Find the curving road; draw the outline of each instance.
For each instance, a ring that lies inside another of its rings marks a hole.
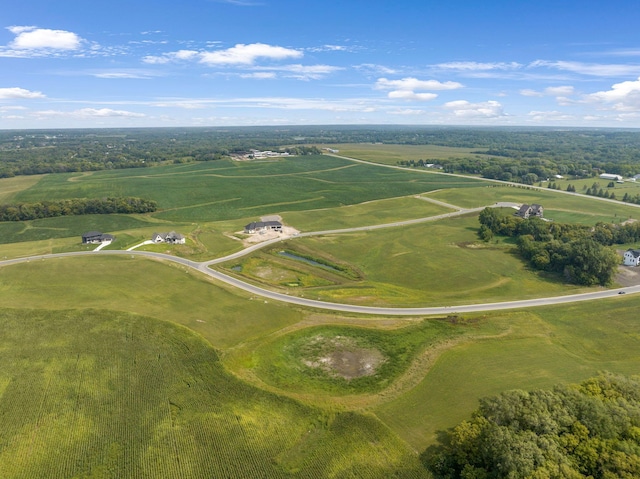
[[[198,271],[217,280],[255,295],[269,299],[312,308],[335,311],[375,315],[406,316],[437,315],[527,308],[609,298],[621,297],[621,293],[640,293],[640,285],[630,287],[579,294],[505,302],[450,306],[405,308],[397,307],[375,307],[351,305],[313,300],[280,293],[255,286],[228,275],[211,269],[209,265],[240,257],[267,245],[280,241],[285,238],[278,238],[248,248],[239,252],[225,257],[203,262],[198,262],[161,253],[138,251],[108,250],[58,253],[34,256],[0,261],[0,267],[16,264],[60,258],[84,256],[122,255],[139,256],[157,260],[164,260],[173,262]],[[346,230],[334,230],[342,232]],[[313,235],[309,233],[305,236]]]

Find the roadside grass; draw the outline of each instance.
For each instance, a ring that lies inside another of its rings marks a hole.
[[[130,256],[114,257],[96,255],[91,257],[63,258],[42,260],[2,267],[0,277],[0,307],[53,309],[86,308],[111,309],[161,318],[186,326],[205,337],[214,347],[223,348],[264,335],[296,322],[302,318],[302,313],[287,305],[254,298],[211,281],[197,273],[176,265]]]
[[[298,249],[348,265],[361,273],[363,280],[342,280],[338,285],[288,289],[290,293],[316,299],[353,304],[407,306],[449,305],[482,302],[493,302],[583,292],[588,288],[565,284],[560,277],[531,270],[513,251],[513,245],[503,241],[484,243],[477,238],[477,215],[467,215],[438,221],[410,226],[308,238],[297,238],[279,243],[279,249]],[[269,259],[264,251],[236,260],[224,267],[240,265],[242,274],[268,285],[281,286],[276,276],[252,274],[250,265],[251,258],[260,257],[263,269],[275,271],[281,268],[282,260]],[[305,265],[305,273],[321,277],[319,269]]]
[[[428,163],[434,163],[441,159],[456,158],[462,158],[491,157],[488,155],[473,153],[479,149],[456,147],[450,147],[434,145],[407,145],[385,144],[363,143],[355,143],[351,144],[339,144],[319,145],[323,147],[340,150],[336,155],[360,159],[367,161],[392,165],[396,165],[398,161],[405,160],[412,160],[417,161],[421,159]]]
[[[4,418],[0,436],[0,468],[5,478],[90,477],[137,477],[178,479],[188,477],[290,477],[294,478],[361,477],[385,479],[389,477],[429,478],[415,454],[372,415],[332,412],[308,406],[249,386],[225,372],[214,349],[195,333],[167,322],[120,312],[98,310],[50,311],[1,309],[0,314],[0,415]]]
[[[289,225],[301,231],[319,231],[389,223],[399,221],[433,216],[454,211],[451,209],[412,197],[403,197],[370,201],[365,203],[334,208],[311,210],[300,212],[286,212],[282,213],[283,220]]]
[[[438,431],[443,431],[470,417],[480,398],[511,389],[524,389],[547,388],[559,383],[575,383],[605,370],[623,374],[637,374],[640,357],[640,317],[637,313],[640,297],[632,296],[607,300],[533,309],[529,312],[491,313],[484,315],[483,322],[500,325],[504,332],[493,337],[477,338],[456,345],[442,354],[419,385],[404,395],[374,409],[377,416],[416,449],[421,450],[436,441]]]

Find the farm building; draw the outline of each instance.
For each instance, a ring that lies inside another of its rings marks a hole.
[[[613,174],[608,174],[604,173],[599,176],[600,179],[618,181],[622,181],[623,179],[623,177],[619,175]]]
[[[543,210],[544,210],[542,206],[537,204],[528,205],[524,203],[520,208],[514,215],[527,219],[532,216],[542,218],[543,216]]]
[[[104,234],[100,232],[96,231],[91,231],[82,235],[82,244],[89,244],[108,243],[112,242],[115,238],[115,236],[108,234]]]
[[[629,249],[623,254],[624,261],[623,259],[623,264],[627,266],[636,266],[640,265],[640,250]]]
[[[282,223],[278,221],[268,221],[264,222],[260,221],[261,222],[253,222],[245,226],[244,231],[245,233],[252,234],[261,232],[265,232],[269,230],[278,232],[282,232]]]
[[[152,236],[152,241],[155,243],[180,244],[185,244],[186,241],[183,235],[174,231],[166,233],[154,233]]]

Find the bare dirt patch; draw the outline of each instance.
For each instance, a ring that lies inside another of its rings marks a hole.
[[[321,369],[332,377],[340,377],[347,380],[374,375],[378,369],[386,360],[385,356],[377,349],[358,345],[355,339],[343,336],[327,337],[319,335],[310,339],[305,352],[303,362],[308,367]]]
[[[640,285],[640,267],[626,266],[619,266],[618,271],[615,277],[615,282],[619,284],[623,287],[633,286]]]

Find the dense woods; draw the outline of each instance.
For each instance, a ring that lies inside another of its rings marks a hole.
[[[640,225],[633,223],[618,225],[599,223],[593,228],[581,225],[546,222],[537,218],[522,219],[511,214],[505,214],[494,208],[486,208],[479,214],[480,228],[478,234],[485,241],[490,240],[494,234],[517,238],[518,251],[535,269],[563,274],[566,280],[573,283],[585,285],[606,285],[610,283],[621,259],[614,250],[609,247],[614,244],[622,244],[640,240]]]
[[[21,175],[104,170],[126,168],[142,168],[168,162],[177,163],[218,160],[234,153],[242,153],[254,149],[276,149],[298,155],[321,153],[319,149],[300,144],[288,133],[283,135],[277,130],[256,128],[252,129],[171,129],[156,128],[150,129],[55,130],[49,131],[0,131],[0,178]]]
[[[441,479],[559,478],[628,479],[640,477],[640,378],[604,374],[573,386],[558,386],[550,390],[538,390],[530,392],[515,390],[481,400],[479,408],[470,420],[464,421],[445,435],[440,446],[428,449],[423,455],[424,463]]]
[[[109,197],[100,199],[69,199],[54,201],[43,201],[35,203],[0,204],[0,221],[21,221],[61,216],[96,214],[109,214],[118,213],[122,214],[154,212],[157,208],[156,201],[132,197]]]
[[[320,152],[313,144],[374,143],[460,147],[474,149],[467,157],[423,159],[422,163],[439,163],[446,172],[481,175],[488,178],[532,184],[559,174],[583,179],[604,172],[629,176],[640,173],[640,133],[632,130],[598,129],[554,129],[377,126],[289,126],[278,127],[176,128],[29,131],[0,131],[0,177],[59,172],[71,172],[123,168],[146,167],[163,162],[179,163],[217,160],[234,153],[247,152],[251,149],[285,151],[295,154],[316,154]],[[417,161],[406,166],[421,166]]]

